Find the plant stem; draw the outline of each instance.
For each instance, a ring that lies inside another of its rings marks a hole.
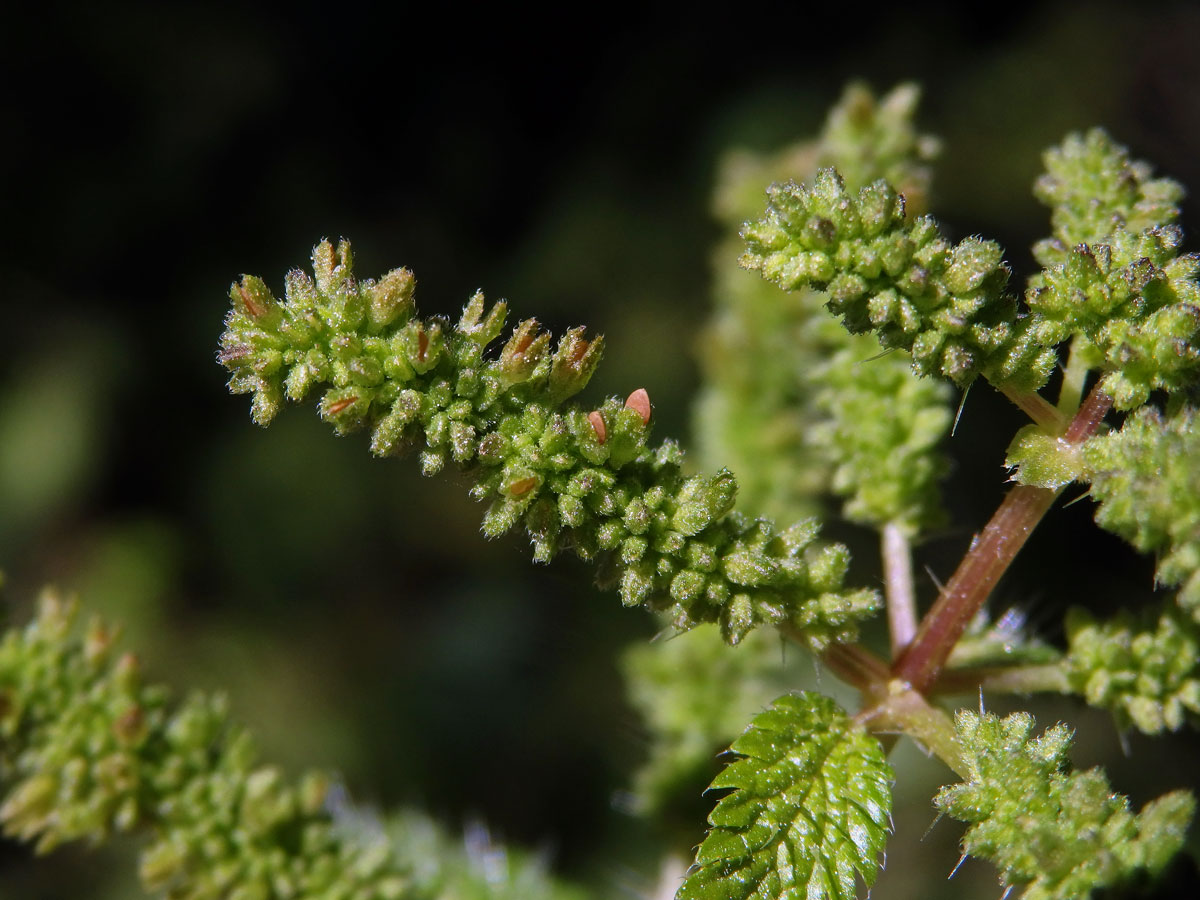
[[[1020,484],[1011,490],[984,529],[977,537],[934,605],[922,620],[916,636],[905,652],[893,665],[893,674],[919,692],[925,693],[938,678],[951,651],[1060,491]],[[1096,385],[1063,434],[1063,440],[1072,443],[1081,442],[1093,434],[1113,401]]]
[[[981,690],[992,692],[1028,694],[1033,693],[1069,693],[1071,690],[1066,671],[1061,663],[981,667],[972,669],[945,670],[932,689],[939,694],[960,694],[975,693]]]
[[[838,644],[828,646],[821,657],[826,666],[842,680],[859,690],[864,696],[864,708],[854,718],[879,737],[888,753],[894,745],[897,733],[907,735],[940,759],[961,777],[968,777],[961,755],[952,721],[945,711],[932,705],[921,695],[893,677],[884,661],[860,645]],[[789,625],[780,625],[780,632],[802,644],[808,644],[801,630]]]
[[[876,695],[876,702],[854,717],[875,734],[903,733],[934,754],[961,777],[967,780],[969,773],[963,759],[952,720],[945,711],[932,705],[920,694],[894,681],[885,690]]]
[[[1036,392],[1016,390],[1007,386],[1001,385],[997,389],[1019,408],[1028,414],[1032,420],[1050,434],[1059,436],[1066,430],[1069,420],[1068,415],[1061,411]]]
[[[950,652],[1042,517],[1058,495],[1058,491],[1020,484],[1010,491],[981,534],[976,537],[964,559],[944,588],[938,600],[921,623],[917,635],[908,649],[894,664],[894,674],[918,691],[924,692],[933,684]]]
[[[1074,416],[1069,427],[1063,435],[1063,439],[1071,443],[1081,443],[1096,433],[1104,417],[1111,408],[1113,401],[1111,397],[1101,389],[1104,382],[1099,382],[1092,390],[1083,404]]]
[[[822,655],[822,660],[839,678],[863,692],[870,693],[877,692],[882,685],[886,685],[891,677],[887,664],[864,647],[857,645],[835,643],[829,646]]]
[[[878,693],[882,685],[886,685],[891,676],[888,665],[875,654],[858,644],[835,643],[826,648],[820,657],[826,666],[839,678],[848,684],[865,693]],[[778,625],[779,632],[802,646],[809,646],[808,639],[801,629],[789,623]]]
[[[1067,364],[1063,372],[1063,378],[1056,408],[1065,415],[1070,416],[1076,412],[1083,397],[1085,381],[1090,370],[1083,354],[1078,351],[1077,345],[1079,338],[1073,338],[1070,347]]]
[[[902,528],[894,523],[886,523],[881,534],[881,552],[884,572],[886,601],[891,645],[891,658],[896,660],[912,640],[917,630],[917,621],[911,553],[908,540]]]

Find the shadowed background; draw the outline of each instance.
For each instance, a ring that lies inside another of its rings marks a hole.
[[[249,423],[247,397],[230,398],[214,356],[230,281],[249,271],[276,288],[321,237],[353,239],[360,276],[411,266],[422,312],[455,314],[476,288],[556,330],[579,323],[606,334],[608,354],[584,398],[648,388],[659,435],[686,438],[695,383],[694,338],[708,311],[711,182],[721,152],[736,145],[767,149],[814,133],[847,79],[864,78],[880,92],[905,79],[924,84],[921,127],[944,138],[931,207],[957,237],[977,232],[1000,240],[1021,275],[1047,219],[1029,191],[1043,149],[1071,130],[1100,123],[1163,173],[1200,186],[1200,13],[1180,2],[1138,15],[1118,5],[1061,3],[996,9],[986,17],[909,6],[880,17],[764,7],[720,15],[583,11],[583,21],[496,12],[294,4],[287,13],[238,4],[67,6],[8,24],[2,46],[0,301],[0,556],[12,618],[21,621],[38,586],[49,581],[79,592],[86,606],[119,621],[154,676],[177,687],[228,690],[238,715],[257,729],[265,755],[291,767],[334,767],[362,802],[422,805],[452,827],[477,815],[510,841],[545,849],[564,873],[611,890],[652,884],[662,840],[681,853],[701,838],[705,801],[687,811],[690,830],[647,826],[613,803],[644,750],[644,732],[624,701],[615,659],[623,646],[652,636],[651,619],[590,588],[590,569],[566,557],[536,568],[519,538],[485,542],[461,475],[422,479],[413,461],[373,461],[362,438],[336,439],[308,408],[289,410],[266,432]],[[1001,589],[1001,602],[1023,604],[1051,639],[1061,606],[1103,590],[1112,602],[1147,593],[1153,566],[1087,525],[1087,502],[1054,514]],[[948,494],[959,529],[928,542],[921,559],[943,578],[1001,496],[1003,449],[1021,417],[980,386],[965,407]],[[0,878],[9,897],[133,896],[128,854],[66,849],[48,866],[11,843],[0,849]],[[1132,762],[1110,761],[1114,784],[1140,802],[1179,783],[1168,745],[1139,739]],[[918,835],[933,818],[926,799],[943,773],[914,758],[897,825]],[[1106,719],[1081,717],[1080,763],[1102,759],[1118,745]],[[943,824],[928,840],[936,884],[954,863],[955,828]],[[887,896],[934,896],[905,877],[907,861],[894,851]],[[957,893],[993,877],[980,863],[947,887]],[[863,543],[861,583],[871,583],[874,548]],[[1189,199],[1183,224],[1198,221]]]

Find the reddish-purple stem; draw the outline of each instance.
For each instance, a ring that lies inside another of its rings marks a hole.
[[[884,661],[859,645],[835,643],[826,648],[822,656],[823,661],[843,681],[863,691],[880,690],[889,681],[889,671]]]
[[[893,676],[909,684],[913,690],[924,693],[934,684],[955,645],[1039,522],[1057,497],[1059,491],[1020,484],[1011,490],[971,547],[933,606],[921,621],[916,637],[892,666]],[[1113,400],[1096,385],[1061,436],[1064,441],[1077,444],[1094,434]]]

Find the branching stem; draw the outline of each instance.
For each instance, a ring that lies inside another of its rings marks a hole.
[[[951,651],[1060,491],[1021,484],[1011,490],[984,529],[977,537],[934,605],[921,622],[916,636],[905,652],[893,665],[893,675],[923,694],[936,682]],[[1095,432],[1113,402],[1097,385],[1092,391],[1063,434],[1064,441],[1080,443]]]
[[[892,678],[887,663],[867,649],[857,644],[833,643],[821,655],[822,662],[840,679],[864,693],[876,693]],[[808,636],[802,629],[790,624],[781,624],[778,630],[786,637],[804,647],[811,646]]]
[[[879,696],[878,701],[857,715],[856,719],[877,734],[903,733],[940,759],[964,780],[970,776],[962,756],[952,720],[945,711],[932,705],[917,692],[906,688],[894,680],[888,687],[886,694]]]
[[[893,677],[884,661],[861,645],[831,644],[820,658],[835,675],[861,692],[864,699],[864,709],[854,718],[880,738],[887,753],[894,746],[897,734],[907,735],[941,760],[961,777],[968,777],[955,734],[953,723],[945,711],[932,705],[921,695]],[[809,642],[802,631],[791,626],[784,625],[779,628],[785,635],[803,645]]]
[[[1111,408],[1113,403],[1112,397],[1102,390],[1103,382],[1096,385],[1089,394],[1087,399],[1074,416],[1069,427],[1062,437],[1069,443],[1081,443],[1095,433],[1106,415]]]

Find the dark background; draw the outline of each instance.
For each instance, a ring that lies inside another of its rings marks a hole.
[[[519,538],[485,542],[460,476],[421,479],[415,463],[372,461],[361,438],[335,439],[309,410],[289,410],[266,432],[249,423],[246,397],[230,398],[214,356],[230,281],[247,271],[276,286],[322,236],[352,238],[364,277],[404,264],[416,270],[422,311],[455,313],[477,287],[555,329],[582,323],[608,336],[608,355],[586,396],[651,391],[659,434],[686,437],[696,374],[693,340],[706,315],[713,225],[707,203],[719,154],[733,145],[767,149],[815,132],[847,79],[864,78],[881,91],[910,78],[925,85],[921,125],[945,140],[932,207],[954,233],[997,237],[1021,273],[1046,219],[1028,191],[1043,149],[1070,130],[1101,124],[1164,173],[1200,185],[1200,15],[1188,4],[1054,3],[989,7],[987,14],[906,4],[881,15],[850,5],[733,6],[719,14],[571,9],[558,16],[492,8],[292,4],[285,12],[237,3],[63,5],[9,18],[0,41],[0,211],[0,561],[17,621],[46,581],[79,591],[87,607],[119,620],[153,673],[179,689],[228,689],[238,715],[258,730],[265,755],[292,768],[335,767],[358,799],[381,805],[419,804],[451,826],[478,814],[509,840],[546,849],[567,875],[605,888],[652,883],[661,834],[610,803],[644,750],[644,731],[625,705],[615,659],[621,647],[653,633],[651,621],[590,588],[589,569],[566,558],[535,568]],[[1058,608],[1106,589],[1102,602],[1147,594],[1152,566],[1087,527],[1087,502],[1056,514],[1001,590],[1054,639]],[[948,495],[961,527],[923,547],[923,560],[943,577],[1001,495],[1003,448],[1021,417],[979,388],[966,406]],[[5,897],[129,896],[129,858],[68,849],[50,866],[9,845],[0,854]],[[1139,802],[1179,782],[1170,744],[1134,740],[1134,762],[1112,761],[1115,783]],[[1083,718],[1082,757],[1102,758],[1118,745],[1106,720]],[[929,856],[937,884],[954,863],[954,828],[942,825]],[[923,831],[933,815],[916,790],[900,827]],[[980,864],[954,881],[955,893],[993,876]],[[894,877],[888,896],[933,896]],[[674,835],[681,853],[702,835],[701,805],[690,836]],[[928,798],[941,773],[913,776]]]

